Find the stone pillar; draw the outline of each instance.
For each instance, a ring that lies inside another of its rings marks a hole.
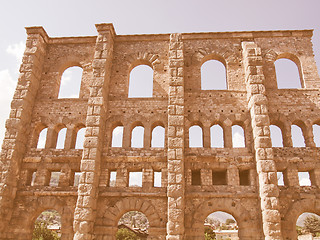
[[[90,240],[94,238],[93,230],[98,194],[98,186],[100,175],[100,165],[103,146],[102,147],[104,129],[106,120],[106,115],[108,87],[110,76],[111,63],[113,50],[114,30],[112,24],[97,24],[96,27],[98,32],[98,36],[96,42],[93,64],[93,74],[94,78],[89,87],[90,91],[90,95],[88,101],[88,105],[86,123],[86,129],[83,153],[80,168],[81,172],[82,172],[78,188],[78,198],[74,216],[74,229],[75,233],[74,238],[76,240]]]
[[[265,91],[264,80],[265,79],[262,70],[262,64],[261,49],[253,42],[242,42],[243,54],[243,59],[245,71],[245,76],[247,91],[248,106],[251,116],[251,122],[253,131],[255,155],[257,171],[259,178],[259,192],[261,203],[263,230],[266,240],[282,239],[281,232],[281,221],[279,209],[279,189],[277,185],[277,173],[275,163],[273,159],[273,150],[271,144],[270,131],[269,127],[270,121],[268,114],[268,103]]]
[[[18,178],[20,170],[20,166],[26,150],[26,146],[31,133],[30,126],[33,108],[41,77],[44,58],[46,53],[46,45],[48,40],[48,36],[42,27],[32,27],[26,29],[28,37],[27,36],[26,47],[20,69],[20,73],[16,89],[11,104],[11,109],[9,118],[6,122],[6,132],[2,147],[0,163],[0,233],[3,233],[10,220],[17,189]]]
[[[184,221],[185,201],[184,197],[185,189],[184,166],[184,77],[183,70],[184,72],[183,43],[181,34],[171,34],[169,48],[169,70],[170,76],[169,85],[168,120],[168,183],[167,187],[168,205],[167,240],[176,240],[183,239],[184,235]]]

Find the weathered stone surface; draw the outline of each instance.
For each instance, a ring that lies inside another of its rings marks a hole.
[[[0,239],[31,239],[34,221],[41,211],[48,209],[56,209],[62,217],[62,239],[115,239],[118,221],[125,212],[134,210],[144,213],[149,221],[149,239],[198,240],[203,239],[204,219],[214,211],[225,211],[233,215],[238,222],[240,239],[296,239],[295,222],[301,212],[319,212],[320,181],[319,152],[313,139],[312,125],[320,121],[319,93],[320,81],[314,60],[311,40],[312,30],[286,31],[141,35],[117,35],[111,24],[96,24],[98,36],[82,37],[50,38],[41,27],[27,28],[26,48],[20,69],[19,78],[12,102],[0,159]],[[144,64],[153,69],[153,87],[152,98],[129,98],[128,93],[131,69]],[[226,68],[227,90],[201,90],[201,65],[210,59],[220,61]],[[274,62],[280,58],[287,58],[297,63],[303,89],[278,89]],[[57,99],[64,69],[77,65],[83,69],[79,98]],[[196,125],[202,129],[203,146],[195,148],[189,146],[189,128]],[[273,148],[270,136],[270,124],[276,125],[282,130],[284,148]],[[291,129],[293,123],[302,128],[306,147],[293,148]],[[161,126],[165,129],[164,148],[152,147],[153,128]],[[236,124],[244,129],[245,147],[234,148],[232,128]],[[132,147],[131,141],[132,131],[137,126],[144,126],[143,148]],[[215,124],[222,128],[224,142],[222,147],[211,147],[211,140],[215,140],[216,133],[210,129]],[[123,138],[122,147],[112,147],[113,130],[117,127],[123,127]],[[312,187],[300,187],[298,174],[302,171],[309,171]],[[141,172],[142,187],[129,186],[131,172]],[[78,131],[85,127],[84,149],[75,149]],[[63,128],[67,129],[64,149],[57,149],[58,134]],[[45,149],[37,148],[40,132],[47,128]],[[282,172],[285,186],[279,187],[277,181],[277,172]],[[59,184],[52,185],[50,175],[60,173]],[[161,186],[155,186],[155,174],[161,174]],[[79,184],[75,184],[75,177],[79,176]],[[110,176],[117,176],[114,182]]]

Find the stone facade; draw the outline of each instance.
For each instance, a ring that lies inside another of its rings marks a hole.
[[[299,215],[304,212],[320,213],[320,168],[318,164],[320,152],[313,139],[312,125],[320,123],[320,81],[314,59],[311,40],[313,30],[285,31],[164,34],[158,35],[117,35],[111,24],[97,24],[98,36],[82,37],[50,38],[41,26],[27,28],[28,37],[17,86],[11,105],[10,116],[6,123],[6,134],[2,147],[0,167],[0,239],[31,239],[35,219],[44,210],[53,209],[59,212],[62,218],[62,239],[115,239],[118,221],[123,214],[129,211],[136,210],[145,214],[150,223],[148,239],[192,240],[203,239],[205,218],[212,212],[223,211],[232,214],[239,225],[239,239],[296,239],[295,223]],[[131,70],[142,63],[153,68],[153,96],[149,98],[128,98],[129,79]],[[226,66],[227,90],[201,90],[201,65],[208,60],[218,60]],[[280,58],[286,58],[295,62],[299,69],[302,89],[278,89],[274,62]],[[59,99],[58,95],[62,73],[71,66],[80,66],[83,70],[79,99]],[[224,148],[212,148],[210,144],[210,127],[217,123],[223,128]],[[203,148],[189,148],[189,127],[199,125],[203,131]],[[151,148],[152,130],[157,126],[163,126],[165,130],[165,148]],[[245,148],[233,148],[231,127],[239,124],[245,132]],[[137,126],[144,126],[144,148],[131,148],[131,131]],[[306,147],[292,147],[291,124],[298,125],[302,129]],[[270,125],[276,125],[281,128],[284,147],[271,147]],[[123,147],[111,147],[113,128],[123,126]],[[132,187],[128,185],[129,174],[134,171],[142,172],[142,187]],[[57,136],[60,129],[65,127],[67,131],[64,149],[56,149]],[[75,149],[75,141],[79,128],[86,128],[83,149]],[[309,172],[312,185],[305,187],[299,186],[298,172]],[[48,128],[45,149],[37,149],[39,134],[44,128]],[[60,172],[59,185],[54,187],[48,184],[51,172]],[[161,172],[162,187],[153,187],[154,172]],[[213,175],[218,172],[226,177],[225,184],[215,184]],[[277,186],[277,172],[283,172],[285,186]],[[72,186],[75,172],[81,172],[79,186]],[[116,172],[115,187],[110,184],[110,172]],[[247,179],[245,185],[240,181],[245,172]],[[31,179],[35,173],[35,179],[31,185]]]

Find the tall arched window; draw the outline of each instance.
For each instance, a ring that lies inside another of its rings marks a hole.
[[[165,128],[161,126],[156,126],[153,130],[152,132],[151,147],[156,147],[163,148],[165,143]]]
[[[316,147],[320,147],[320,125],[316,124],[314,124],[313,127],[313,133],[314,141],[316,145]]]
[[[199,126],[197,125],[195,125],[189,128],[189,147],[203,147],[203,137],[202,128]]]
[[[144,127],[140,126],[136,126],[132,131],[131,140],[131,147],[136,148],[143,148],[144,144]]]
[[[128,97],[131,98],[145,98],[152,97],[153,95],[153,70],[150,66],[146,65],[139,65],[137,66],[131,70],[130,74],[129,87]]]
[[[201,90],[226,90],[227,88],[226,72],[226,68],[224,64],[221,62],[217,60],[209,60],[202,64],[201,69]]]
[[[299,126],[295,125],[291,125],[291,131],[292,137],[293,147],[305,147],[305,143],[303,134],[302,130]]]
[[[278,126],[274,125],[270,125],[270,135],[272,143],[272,147],[283,147],[283,141],[281,129]]]
[[[217,125],[213,125],[210,129],[211,145],[212,148],[223,148],[224,146],[223,129],[220,125],[216,124]]]
[[[75,145],[75,149],[83,149],[83,145],[85,136],[85,132],[86,128],[82,127],[84,128],[79,129],[77,133],[76,143]]]
[[[232,140],[233,146],[234,148],[238,148],[245,147],[245,138],[244,131],[242,127],[238,125],[233,125],[232,128]]]
[[[40,133],[39,136],[37,146],[38,149],[42,149],[45,148],[46,141],[48,128],[44,128]]]
[[[298,67],[297,67],[296,63],[289,59],[283,58],[282,58],[275,61],[275,67],[277,80],[277,84],[279,89],[294,88],[301,88],[302,86]]]
[[[114,128],[112,132],[112,145],[110,146],[115,147],[122,147],[123,137],[123,131],[124,127],[122,126],[118,126]]]
[[[80,89],[81,85],[82,73],[83,72],[82,68],[75,66],[76,67],[71,67],[65,70],[61,78],[60,88],[58,98],[79,98]]]
[[[56,147],[56,149],[62,149],[64,148],[66,136],[67,128],[63,128],[59,131],[58,135]]]

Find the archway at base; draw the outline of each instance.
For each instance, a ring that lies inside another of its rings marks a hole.
[[[61,217],[59,213],[55,210],[50,209],[44,211],[38,216],[36,220],[35,220],[33,233],[32,240],[47,239],[53,240],[57,240],[61,238]]]
[[[303,212],[298,218],[296,224],[296,229],[298,237],[298,239],[314,239],[311,237],[320,237],[320,216],[316,214],[308,212]]]
[[[149,222],[146,216],[142,213],[138,211],[130,211],[123,214],[123,215],[118,222],[118,230],[116,234],[116,238],[117,240],[128,239],[137,239],[142,240],[147,239],[149,234],[148,235]]]
[[[232,215],[225,212],[220,211],[216,211],[208,215],[204,222],[204,234],[205,240],[224,239],[237,240],[239,239],[238,232],[238,225],[235,219]]]

